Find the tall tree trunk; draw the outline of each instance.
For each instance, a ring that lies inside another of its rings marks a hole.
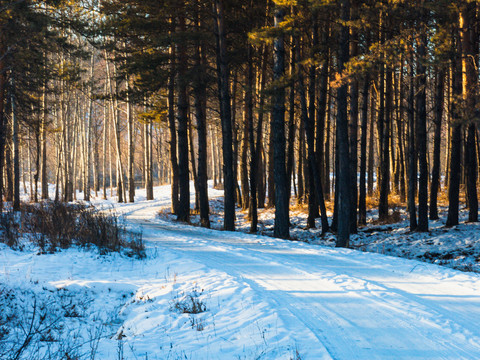
[[[268,158],[267,181],[267,187],[268,199],[267,208],[271,208],[275,206],[275,192],[274,169],[274,140],[272,115],[270,115],[269,137],[268,138]]]
[[[374,188],[374,176],[375,158],[374,154],[375,150],[374,135],[374,131],[376,120],[376,99],[375,92],[372,92],[370,103],[370,119],[368,147],[368,156],[367,179],[367,193],[369,196],[373,196]]]
[[[49,199],[48,188],[48,183],[47,160],[47,123],[48,119],[47,96],[47,81],[45,80],[43,88],[42,99],[42,107],[41,130],[41,181],[42,195],[42,199]],[[1,199],[1,193],[0,196]]]
[[[13,73],[12,72],[11,79],[11,97],[12,119],[12,143],[14,176],[13,177],[14,181],[13,192],[13,211],[20,211],[20,170],[19,147],[19,127],[17,115],[16,93],[16,86]]]
[[[267,73],[267,68],[268,62],[267,58],[268,50],[266,45],[263,45],[261,52],[262,58],[260,79],[259,102],[258,120],[257,129],[256,147],[257,163],[257,202],[258,208],[265,208],[266,192],[266,186],[264,173],[265,171],[265,157],[263,156],[264,142],[264,129],[265,103],[265,92]]]
[[[300,99],[301,111],[301,128],[302,132],[299,136],[303,139],[307,138],[307,174],[304,178],[307,189],[303,189],[308,193],[308,207],[307,228],[315,228],[315,220],[318,210],[315,198],[315,184],[313,178],[311,157],[311,153],[315,150],[312,147],[311,136],[314,134],[309,134],[313,129],[310,124],[307,102],[307,95],[305,90],[304,77],[304,67],[299,63],[297,76],[298,78],[298,91]],[[297,37],[297,56],[299,60],[301,59],[300,52],[300,45]],[[305,141],[304,139],[302,144],[304,147]]]
[[[410,230],[414,231],[417,227],[416,204],[415,200],[417,185],[417,152],[415,130],[416,129],[415,122],[414,97],[415,91],[413,53],[413,49],[410,49],[409,60],[409,83],[408,106],[408,136],[409,134],[408,143],[408,159],[409,163],[408,170],[408,204],[409,216]]]
[[[178,126],[177,130],[178,148],[178,157],[179,197],[179,204],[177,214],[177,220],[184,222],[189,222],[190,216],[190,200],[189,177],[188,118],[188,104],[187,87],[188,83],[187,76],[187,65],[188,61],[187,48],[184,38],[177,42],[178,58],[177,89],[178,96],[177,101],[177,118]],[[178,30],[183,34],[186,30],[186,23],[185,16],[182,12],[178,19]],[[182,1],[182,7],[185,5]]]
[[[437,202],[437,197],[440,183],[441,151],[441,136],[443,112],[444,94],[445,72],[444,68],[440,68],[437,72],[436,86],[435,91],[435,113],[434,122],[435,126],[434,139],[434,146],[432,176],[430,196],[430,220],[439,220]]]
[[[300,122],[298,129],[298,153],[297,157],[298,159],[297,166],[298,164],[297,171],[298,182],[297,203],[302,205],[304,198],[304,187],[305,181],[304,183],[303,168],[304,157],[305,139],[305,128],[303,116],[301,116],[299,120]]]
[[[90,73],[89,95],[88,104],[88,115],[85,132],[86,136],[85,143],[86,148],[85,157],[85,163],[86,173],[84,185],[84,201],[90,201],[90,197],[91,179],[90,175],[91,169],[91,129],[93,121],[93,99],[94,77],[94,69],[95,61],[93,53],[91,56]]]
[[[331,143],[332,111],[331,107],[333,100],[332,94],[333,90],[329,87],[328,102],[326,118],[326,129],[325,150],[324,162],[325,162],[324,170],[325,198],[329,200],[331,199],[331,165],[330,167],[331,161],[330,157],[331,151]]]
[[[238,125],[236,120],[237,108],[236,103],[237,95],[238,73],[236,70],[234,73],[232,84],[231,113],[231,118],[233,134],[233,169],[234,185],[235,191],[234,191],[236,203],[241,207],[243,207],[241,194],[240,187],[238,183],[238,158],[239,150],[238,129]]]
[[[338,205],[339,209],[338,214],[337,238],[336,247],[349,247],[350,229],[350,208],[351,204],[350,185],[351,178],[350,173],[349,145],[347,108],[348,86],[344,84],[339,87],[337,94],[337,114],[336,139],[338,150],[338,168],[337,172],[338,182]],[[340,5],[340,17],[343,24],[340,31],[339,46],[339,59],[338,57],[339,72],[341,73],[345,70],[345,66],[349,59],[349,29],[347,25],[350,18],[350,0],[341,0]]]
[[[168,90],[168,119],[170,138],[170,156],[171,178],[171,192],[172,214],[178,214],[179,202],[179,168],[177,154],[177,129],[175,115],[175,92],[176,64],[176,49],[174,44],[171,44],[169,53],[170,61],[169,75],[167,88]],[[171,32],[175,32],[175,21],[172,19],[171,28],[172,28]]]
[[[367,190],[366,185],[366,177],[367,155],[367,137],[368,115],[369,96],[370,82],[370,78],[368,74],[365,76],[362,97],[361,126],[360,163],[360,173],[359,196],[359,217],[358,219],[359,225],[366,225],[366,194]],[[373,107],[370,111],[374,111]]]
[[[195,158],[195,147],[194,142],[193,127],[191,119],[191,113],[188,116],[188,140],[189,156],[191,169],[191,173],[193,178],[195,197],[195,205],[194,207],[195,211],[199,211],[199,186],[197,172],[197,168]]]
[[[398,162],[400,168],[399,172],[400,192],[400,200],[403,204],[406,200],[406,191],[405,168],[405,157],[404,134],[404,106],[403,102],[404,92],[404,66],[403,55],[402,57],[399,78],[400,85],[398,85],[399,89],[398,102],[399,106],[397,119],[397,123],[399,158]]]
[[[4,181],[3,179],[6,147],[6,134],[7,128],[5,112],[6,88],[6,78],[5,59],[2,55],[0,58],[0,211],[4,210],[3,209]],[[0,32],[0,54],[5,54],[6,48],[4,34]]]
[[[390,168],[391,160],[390,156],[391,134],[393,107],[393,70],[388,66],[385,72],[385,77],[384,100],[385,102],[383,116],[383,131],[381,144],[382,144],[381,149],[382,153],[381,157],[382,161],[381,168],[380,197],[379,206],[379,219],[384,220],[388,219],[389,209],[389,205],[388,196],[390,192]],[[383,82],[383,79],[379,79]]]
[[[329,23],[326,23],[322,33],[322,49],[325,53],[322,60],[319,83],[319,93],[317,109],[317,118],[315,130],[316,134],[315,151],[317,166],[322,184],[323,193],[326,198],[325,193],[329,193],[325,179],[328,174],[329,177],[329,172],[325,168],[325,133],[326,129],[325,126],[326,116],[329,116],[329,111],[327,111],[327,102],[329,87],[328,80],[329,76],[330,56],[328,49],[329,33]]]
[[[315,66],[312,65],[309,70],[310,86],[309,99],[310,97],[309,113],[306,124],[306,133],[308,146],[308,150],[309,172],[311,176],[310,181],[314,185],[315,203],[317,214],[318,212],[318,205],[320,208],[322,227],[322,234],[324,234],[329,228],[325,205],[322,181],[319,170],[314,146],[315,142],[315,106],[314,102],[315,96],[315,88],[316,84],[315,77]],[[318,44],[318,29],[316,25],[317,21],[314,15],[313,20],[314,25],[313,28],[313,40],[312,44],[314,49]]]
[[[144,172],[145,182],[146,200],[154,200],[153,189],[153,156],[152,152],[153,148],[153,140],[153,125],[151,121],[149,121],[144,123],[144,157],[145,167]]]
[[[251,45],[248,45],[247,54],[247,80],[245,98],[246,125],[248,133],[248,140],[250,151],[250,188],[249,211],[249,216],[251,223],[250,232],[254,233],[257,232],[258,217],[257,210],[257,169],[258,171],[257,162],[257,153],[255,147],[254,127],[253,104],[254,84],[253,61],[253,49]]]
[[[418,58],[417,67],[418,88],[417,93],[417,141],[419,161],[419,167],[420,173],[419,177],[418,208],[418,218],[417,231],[424,232],[428,232],[428,179],[429,175],[427,159],[427,130],[426,91],[426,60],[427,34],[423,24],[419,35],[417,51]],[[425,19],[424,14],[421,18]]]
[[[477,104],[478,80],[478,71],[477,67],[478,63],[478,42],[477,25],[477,2],[469,2],[464,4],[460,15],[463,20],[462,38],[463,58],[466,83],[464,89],[465,93],[464,98],[466,101],[467,113],[470,119],[478,119],[479,112],[476,108]],[[465,150],[465,158],[467,194],[467,202],[469,210],[468,222],[478,222],[478,216],[477,174],[478,174],[476,146],[476,122],[470,120],[467,129],[467,136]]]
[[[199,197],[200,221],[202,227],[210,228],[208,195],[207,154],[207,143],[206,120],[206,103],[207,99],[206,92],[206,86],[207,82],[205,69],[206,63],[204,58],[205,54],[205,48],[198,42],[195,49],[195,59],[196,75],[193,88],[194,94],[194,103],[198,143],[198,165],[197,172]],[[197,13],[197,31],[199,31],[201,25],[199,16]],[[199,2],[196,3],[198,7]]]
[[[379,106],[378,125],[379,157],[380,155],[379,171],[377,175],[379,181],[377,182],[379,191],[379,219],[382,221],[387,220],[389,208],[388,199],[390,180],[390,162],[389,147],[390,143],[389,118],[390,114],[386,109],[389,105],[389,100],[387,97],[391,96],[392,78],[392,71],[385,64],[381,64],[381,67],[379,77]],[[381,43],[385,43],[385,30],[380,28],[380,39]],[[385,18],[384,14],[381,14],[381,26],[385,28]],[[383,51],[381,55],[383,62],[385,58],[385,54]]]
[[[461,96],[463,83],[462,78],[462,63],[461,58],[462,48],[459,36],[459,29],[454,25],[453,33],[454,43],[452,47],[452,59],[452,94],[453,100],[451,103],[451,142],[450,168],[448,185],[449,185],[448,192],[449,205],[446,226],[449,227],[458,225],[459,221],[459,196],[461,165],[462,128],[460,104],[457,103]]]
[[[121,143],[120,139],[121,135],[121,130],[119,124],[119,110],[118,101],[115,97],[111,103],[112,109],[114,130],[115,142],[116,153],[117,173],[116,184],[117,182],[117,192],[118,202],[120,203],[124,202],[125,197],[124,194],[124,176],[123,165],[121,157]],[[114,96],[117,92],[117,77],[116,66],[114,62],[113,66],[113,70],[114,86],[110,93]],[[110,77],[109,73],[108,64],[107,60],[107,71],[108,77]],[[110,83],[112,82],[110,79]]]
[[[285,89],[283,85],[279,83],[283,77],[285,72],[285,64],[284,60],[285,56],[284,41],[283,34],[279,34],[274,41],[274,54],[273,77],[275,82],[273,100],[272,121],[274,156],[275,202],[275,213],[274,236],[285,239],[289,237],[289,197],[287,184],[288,180],[286,172],[285,149],[286,142],[285,137]],[[277,29],[284,20],[285,12],[282,7],[276,7],[274,14],[274,20],[275,26]]]
[[[359,81],[354,78],[350,84],[350,108],[349,131],[350,172],[350,192],[351,197],[350,216],[350,233],[357,233],[357,219],[358,197],[358,174],[358,128],[359,106]],[[356,29],[352,27],[352,31],[350,45],[351,56],[354,57],[358,55],[358,34]],[[358,18],[357,14],[358,10],[357,2],[354,2],[352,9],[352,21],[356,21]]]
[[[297,49],[296,45],[296,39],[292,35],[291,39],[290,54],[290,77],[291,77],[289,93],[289,102],[288,125],[287,155],[287,163],[286,168],[288,180],[288,193],[290,197],[291,191],[292,176],[294,164],[294,156],[295,134],[295,84],[296,54]]]
[[[218,87],[220,107],[220,114],[222,126],[223,151],[224,167],[223,166],[225,184],[224,187],[225,200],[224,225],[225,230],[229,230],[233,231],[235,226],[235,191],[233,173],[232,129],[230,96],[228,87],[229,83],[229,74],[227,54],[226,34],[224,23],[224,11],[223,0],[215,0],[214,5],[215,21],[214,21],[217,44],[216,48],[217,58]]]
[[[135,152],[134,147],[134,132],[133,113],[132,106],[130,98],[130,80],[128,74],[125,79],[126,95],[127,117],[128,139],[128,180],[129,200],[130,204],[134,202],[135,194],[135,177],[134,156]]]
[[[241,137],[241,145],[240,168],[240,179],[241,183],[242,203],[242,208],[244,211],[249,209],[249,195],[248,170],[248,148],[249,144],[248,140],[249,132],[250,120],[248,116],[248,108],[247,104],[249,95],[247,94],[248,90],[248,84],[244,93],[243,127],[242,125],[241,130],[242,128]]]

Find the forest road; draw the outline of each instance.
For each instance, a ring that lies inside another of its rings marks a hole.
[[[218,271],[226,273],[252,289],[258,302],[266,303],[277,312],[280,319],[296,337],[313,342],[319,358],[344,359],[480,359],[480,276],[410,260],[344,249],[337,249],[241,233],[210,230],[154,219],[147,219],[134,211],[126,215],[127,223],[142,228],[144,238],[148,245],[174,252]]]

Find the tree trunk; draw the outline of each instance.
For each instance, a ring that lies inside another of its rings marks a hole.
[[[466,101],[466,112],[469,116],[469,120],[478,118],[479,111],[476,109],[477,103],[476,99],[478,90],[478,72],[477,68],[478,46],[477,30],[476,2],[470,2],[463,5],[460,17],[463,18],[462,38],[463,58],[466,83],[464,89],[464,98]],[[476,147],[476,125],[475,121],[470,120],[467,129],[467,136],[465,150],[465,158],[467,194],[467,202],[469,210],[468,222],[478,222],[478,216],[477,174],[478,173]]]
[[[245,96],[246,127],[248,132],[248,140],[250,151],[250,188],[249,211],[249,216],[251,223],[250,232],[254,233],[257,232],[258,217],[257,210],[257,190],[256,186],[257,176],[257,155],[255,147],[254,127],[253,106],[254,83],[253,62],[253,49],[251,45],[248,45],[247,54],[247,80]]]
[[[367,179],[367,193],[369,196],[373,196],[374,188],[374,174],[375,160],[374,154],[375,150],[374,135],[374,131],[376,120],[376,99],[375,92],[372,92],[370,103],[370,120],[369,133],[368,156]]]
[[[445,71],[442,67],[437,72],[435,95],[435,114],[434,123],[435,127],[434,138],[434,146],[432,176],[430,196],[430,220],[439,220],[437,202],[437,198],[440,182],[440,173],[441,161],[440,157],[441,145],[441,136],[443,112],[444,94]]]
[[[416,129],[415,122],[414,99],[415,89],[413,55],[413,49],[410,49],[409,60],[409,79],[408,110],[408,132],[409,136],[408,147],[408,159],[409,163],[408,170],[408,205],[410,229],[413,232],[417,227],[416,204],[415,200],[417,185],[417,154],[415,130]]]
[[[423,232],[427,232],[429,227],[428,220],[428,179],[429,175],[427,159],[427,130],[426,91],[426,54],[427,40],[426,29],[422,27],[418,42],[417,54],[418,56],[417,69],[418,73],[417,76],[418,80],[417,101],[417,141],[419,161],[419,167],[420,173],[419,177],[418,208],[418,218],[417,231]]]
[[[174,101],[175,97],[176,59],[176,49],[174,43],[170,47],[169,59],[170,63],[169,75],[167,89],[168,87],[168,120],[170,136],[170,156],[171,178],[171,199],[172,204],[171,209],[173,214],[178,214],[179,202],[179,168],[177,156],[177,134],[175,114],[175,105]],[[173,20],[171,24],[172,30],[173,33],[175,29],[175,23]]]
[[[127,117],[128,137],[128,180],[129,200],[130,204],[134,202],[135,194],[135,179],[134,156],[135,152],[134,147],[134,129],[133,116],[132,105],[130,99],[130,83],[129,76],[127,75],[125,80],[126,92]]]
[[[303,189],[308,193],[308,207],[307,228],[315,228],[315,219],[318,213],[317,204],[315,198],[315,184],[313,178],[313,170],[311,157],[314,150],[312,147],[314,142],[311,138],[313,128],[310,123],[307,105],[307,98],[304,81],[304,70],[301,64],[298,67],[298,91],[300,99],[301,111],[301,121],[303,126],[300,128],[304,131],[299,135],[303,138],[307,137],[307,174],[309,175],[304,178],[307,189]],[[301,59],[300,52],[300,44],[297,42],[297,56],[299,60]],[[313,104],[311,108],[315,108]],[[315,85],[312,83],[311,87]]]
[[[400,72],[399,79],[400,84],[398,85],[399,89],[399,96],[398,100],[399,106],[397,119],[397,123],[399,158],[398,162],[400,168],[399,172],[400,192],[400,202],[404,203],[406,200],[406,192],[405,169],[405,157],[404,134],[404,126],[403,122],[404,116],[404,107],[403,103],[404,89],[403,81],[404,77],[404,65],[403,56],[402,56]]]
[[[238,73],[236,70],[233,77],[232,86],[232,99],[231,116],[233,135],[233,168],[234,186],[235,190],[234,193],[236,202],[239,207],[243,207],[241,194],[240,187],[238,183],[238,159],[239,149],[238,132],[238,128],[236,118],[237,111],[236,110],[237,87],[238,79]]]
[[[244,211],[249,209],[249,195],[248,170],[248,165],[247,161],[248,155],[248,146],[249,126],[251,125],[249,122],[247,104],[249,95],[247,94],[248,90],[244,92],[244,100],[243,123],[241,135],[241,145],[240,168],[240,179],[241,183],[242,203],[242,208]],[[245,87],[248,89],[248,85]]]
[[[358,221],[359,225],[366,225],[366,176],[367,154],[367,136],[368,114],[369,97],[370,79],[368,73],[364,80],[364,84],[362,96],[361,127],[360,161],[360,174],[359,197],[359,216]],[[371,112],[375,111],[372,107]]]
[[[208,195],[207,154],[207,143],[206,120],[206,104],[207,100],[206,93],[206,86],[207,82],[205,69],[206,63],[203,59],[205,55],[205,50],[202,45],[198,42],[195,48],[195,60],[196,74],[193,88],[194,96],[194,103],[197,133],[198,139],[198,159],[197,172],[199,199],[200,221],[202,227],[210,228]],[[197,13],[197,32],[200,28],[200,18]]]
[[[319,93],[317,109],[317,120],[315,130],[316,134],[315,151],[317,166],[321,180],[324,197],[329,197],[324,194],[329,193],[325,179],[328,174],[329,177],[329,171],[325,167],[325,149],[324,151],[325,143],[325,124],[326,116],[329,116],[329,111],[327,111],[327,102],[329,87],[328,80],[329,76],[330,56],[328,49],[329,33],[329,24],[326,23],[322,33],[322,48],[325,54],[322,60],[319,83]]]
[[[47,118],[48,114],[47,103],[47,81],[45,80],[42,97],[42,110],[41,137],[41,181],[42,195],[42,199],[49,199],[48,188],[48,183],[47,160]],[[0,196],[1,199],[1,193]]]
[[[224,13],[223,0],[215,0],[214,5],[215,21],[214,21],[216,37],[217,68],[218,78],[218,86],[220,109],[220,114],[222,126],[223,151],[224,167],[223,166],[225,184],[224,186],[225,202],[224,225],[225,230],[233,231],[235,226],[235,191],[233,173],[232,131],[231,112],[230,96],[228,87],[229,83],[229,74],[227,54],[226,34],[224,24]]]
[[[288,180],[288,191],[289,197],[291,194],[291,186],[294,161],[295,130],[295,70],[297,66],[296,63],[297,40],[292,35],[291,39],[290,64],[290,77],[291,77],[289,93],[289,103],[288,126],[287,155],[287,163],[286,168]]]
[[[304,183],[305,185],[303,174],[304,151],[305,143],[305,128],[303,116],[300,116],[300,124],[298,127],[298,153],[297,157],[298,159],[297,166],[298,164],[297,171],[298,182],[297,203],[302,205],[304,198]]]
[[[275,191],[275,213],[274,236],[285,239],[289,238],[289,198],[288,193],[285,152],[286,145],[285,134],[285,90],[284,86],[278,83],[283,78],[285,71],[285,65],[284,60],[285,54],[283,33],[274,39],[274,54],[273,77],[276,82],[274,89],[272,117],[273,143],[274,151],[274,169]],[[284,20],[285,11],[282,7],[277,7],[274,14],[275,22],[275,27],[279,27]]]
[[[315,96],[315,87],[316,83],[315,78],[315,68],[312,64],[310,68],[310,86],[309,99],[310,97],[309,113],[306,124],[306,132],[308,147],[308,158],[309,164],[310,182],[313,183],[313,191],[315,195],[315,201],[316,211],[318,214],[318,205],[320,208],[322,227],[322,234],[324,234],[329,228],[323,192],[322,181],[319,170],[314,146],[315,140],[315,106],[314,102]],[[314,48],[318,45],[316,19],[313,19],[314,24],[313,29],[313,41],[312,43]]]
[[[0,213],[3,209],[4,182],[3,179],[6,147],[6,132],[7,128],[5,112],[6,85],[5,58],[1,56],[0,61]],[[4,34],[0,33],[0,54],[5,54],[6,48],[5,43]]]
[[[94,77],[94,57],[93,53],[91,57],[90,72],[89,97],[88,102],[88,115],[85,132],[86,137],[85,142],[86,151],[85,154],[85,163],[86,173],[84,185],[84,201],[90,201],[90,197],[91,179],[90,175],[91,169],[91,129],[93,121],[93,99]]]
[[[356,79],[352,79],[350,86],[350,108],[349,131],[350,172],[350,192],[351,197],[350,216],[350,233],[357,233],[357,219],[358,197],[358,182],[357,178],[358,170],[358,128],[359,106],[359,81]],[[350,46],[351,56],[354,57],[358,55],[358,34],[356,29],[352,27],[352,32]],[[354,1],[352,12],[353,21],[357,20],[358,7]]]
[[[177,133],[178,145],[178,157],[179,197],[179,204],[177,214],[177,221],[189,222],[190,216],[190,200],[189,177],[189,151],[188,128],[188,104],[187,87],[188,83],[187,74],[187,68],[188,58],[185,40],[181,39],[176,44],[178,52],[177,95],[177,120],[178,124]],[[178,16],[178,30],[183,34],[186,30],[186,22],[184,14]]]
[[[339,87],[337,94],[337,120],[336,139],[338,151],[338,168],[337,172],[338,182],[338,215],[337,238],[336,247],[349,247],[350,229],[350,208],[351,204],[350,185],[351,178],[350,173],[349,144],[347,106],[348,86],[344,84]],[[341,73],[345,70],[345,66],[349,59],[349,27],[345,24],[349,21],[350,5],[349,0],[341,0],[340,5],[340,15],[343,25],[341,26],[339,42],[339,60],[338,58],[339,72]]]
[[[13,211],[20,211],[20,170],[19,147],[19,127],[17,115],[16,100],[15,92],[16,90],[16,85],[14,80],[14,76],[12,73],[11,78],[11,86],[12,84],[11,93],[12,122],[12,140],[13,162],[13,166],[14,170],[13,177],[14,182],[13,191]]]
[[[268,142],[268,163],[267,186],[268,200],[267,207],[270,208],[275,207],[275,192],[274,169],[274,145],[273,122],[270,114],[270,122]]]

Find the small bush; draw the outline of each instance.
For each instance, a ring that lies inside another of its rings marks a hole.
[[[394,224],[398,223],[402,221],[402,217],[400,211],[396,210],[395,210],[388,214],[388,215],[385,219],[381,220],[377,219],[373,221],[372,220],[372,224],[377,225],[387,225]]]
[[[59,202],[45,202],[38,204],[25,204],[22,206],[24,231],[31,233],[43,251],[54,251],[58,248],[66,248],[71,247],[77,233],[77,216],[88,207],[84,205],[78,204],[71,204]]]
[[[64,249],[76,245],[85,247],[96,246],[102,254],[114,251],[119,252],[125,250],[127,255],[138,258],[145,258],[145,248],[141,233],[130,233],[120,224],[115,214],[102,212],[93,207],[82,204],[76,204],[57,202],[45,202],[38,204],[22,204],[21,229],[39,247],[42,252],[52,252],[60,248]],[[4,212],[0,218],[0,230],[2,234],[1,241],[12,247],[16,244],[21,235],[18,229],[18,223],[15,218],[14,212]]]
[[[18,246],[19,232],[19,224],[16,216],[13,211],[8,211],[0,214],[0,242],[4,243],[10,247],[14,248]]]
[[[203,289],[199,292],[195,287],[191,293],[186,294],[182,294],[174,298],[172,304],[172,310],[182,313],[187,314],[198,314],[207,311],[206,305],[200,297],[203,295]]]

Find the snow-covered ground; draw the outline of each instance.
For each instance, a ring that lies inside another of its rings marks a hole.
[[[135,204],[115,204],[110,201],[94,200],[96,206],[115,207],[116,212],[123,215],[128,226],[133,230],[142,232],[147,245],[147,260],[135,260],[115,254],[104,256],[77,249],[65,250],[59,253],[39,256],[33,251],[16,252],[0,244],[0,293],[4,311],[18,312],[18,319],[23,315],[27,326],[35,308],[37,313],[45,312],[43,323],[53,329],[36,344],[34,358],[46,358],[60,342],[68,350],[85,358],[108,359],[455,359],[480,359],[480,275],[421,262],[373,253],[327,247],[305,242],[280,240],[269,237],[205,229],[169,222],[157,216],[158,211],[169,205],[170,187],[160,187],[155,189],[155,201],[147,202],[140,191]],[[187,313],[193,304],[205,311],[197,314]],[[23,339],[22,330],[17,330],[19,342]],[[220,196],[221,192],[212,191],[209,195]]]

